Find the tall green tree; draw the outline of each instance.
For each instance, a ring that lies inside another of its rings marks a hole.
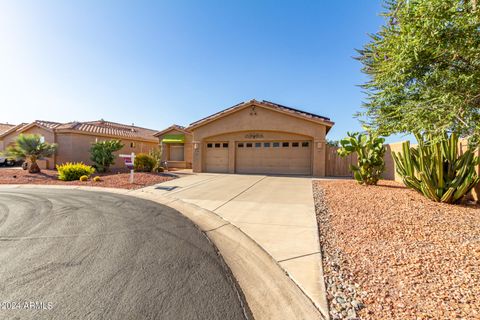
[[[383,136],[395,133],[427,133],[439,139],[447,132],[456,132],[462,137],[468,137],[472,143],[478,142],[480,135],[480,17],[476,2],[471,0],[385,0],[386,11],[383,15],[386,21],[379,32],[371,35],[371,41],[360,50],[358,58],[363,65],[363,72],[369,76],[369,81],[363,85],[367,95],[364,112],[358,114],[362,121]]]
[[[41,172],[40,168],[37,163],[37,160],[52,156],[56,151],[58,145],[47,143],[42,141],[41,136],[36,134],[20,134],[13,145],[8,147],[6,151],[6,155],[27,160],[30,164],[28,169],[30,173],[37,173]]]

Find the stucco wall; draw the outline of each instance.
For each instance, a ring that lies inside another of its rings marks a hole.
[[[236,141],[245,141],[245,134],[250,133],[265,132],[272,132],[278,139],[291,133],[306,137],[313,142],[312,155],[313,171],[313,175],[318,176],[325,176],[325,143],[326,127],[325,125],[275,111],[257,105],[254,111],[250,106],[223,117],[199,127],[192,129],[193,137],[193,143],[198,147],[194,149],[193,156],[193,170],[196,172],[201,172],[205,170],[204,156],[205,152],[205,141],[214,137],[218,139],[220,135],[229,141],[230,145],[234,146]],[[235,164],[234,159],[235,148],[231,148],[229,152],[234,154],[229,154],[229,172],[234,173]]]
[[[57,155],[57,163],[60,164],[67,162],[83,162],[90,165],[93,164],[90,158],[90,148],[92,143],[99,141],[111,140],[115,138],[90,135],[71,133],[57,133],[57,140],[59,145]],[[118,154],[143,153],[147,153],[152,149],[158,147],[158,143],[138,141],[129,139],[120,139],[125,146],[119,151],[115,153],[117,155],[114,166],[113,164],[111,168],[125,168],[124,159],[118,158]],[[132,142],[134,143],[134,147],[130,147]]]

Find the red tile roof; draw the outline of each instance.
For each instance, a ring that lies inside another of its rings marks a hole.
[[[67,130],[97,134],[101,135],[105,135],[122,138],[141,139],[146,140],[150,140],[153,142],[157,142],[158,140],[154,135],[157,131],[136,126],[132,125],[128,125],[111,122],[102,120],[97,121],[81,122],[73,122],[62,124],[56,128],[58,131]]]

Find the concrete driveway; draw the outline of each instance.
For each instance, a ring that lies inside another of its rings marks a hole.
[[[318,233],[312,193],[312,179],[303,177],[280,177],[256,175],[196,174],[186,175],[179,179],[173,180],[148,188],[163,196],[192,203],[216,213],[238,227],[252,238],[268,252],[289,274],[322,311],[325,315],[327,310]]]
[[[127,196],[108,193],[72,190],[38,189],[13,189],[0,187],[0,319],[223,319],[245,319],[244,311],[230,273],[207,238],[191,222],[178,212],[168,207],[149,201]]]

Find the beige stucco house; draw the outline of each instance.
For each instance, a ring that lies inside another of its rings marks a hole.
[[[37,120],[31,123],[25,123],[15,126],[11,126],[0,132],[0,151],[2,151],[10,145],[14,143],[19,134],[37,134],[43,137],[46,142],[59,144],[56,154],[50,158],[39,161],[41,167],[49,169],[54,169],[57,164],[61,164],[67,162],[83,162],[87,164],[91,164],[89,151],[92,143],[99,141],[115,139],[121,140],[124,146],[117,154],[142,153],[148,152],[152,149],[158,147],[158,139],[153,135],[158,131],[143,128],[132,125],[126,125],[102,120],[86,122],[77,122],[61,123]],[[124,168],[123,160],[117,157],[116,161],[112,168]]]
[[[164,160],[168,160],[169,166],[192,167],[194,172],[276,174],[325,176],[325,167],[326,135],[334,124],[329,118],[266,101],[251,101],[241,103],[195,122],[186,128],[174,125],[156,134],[159,139],[164,151]]]

